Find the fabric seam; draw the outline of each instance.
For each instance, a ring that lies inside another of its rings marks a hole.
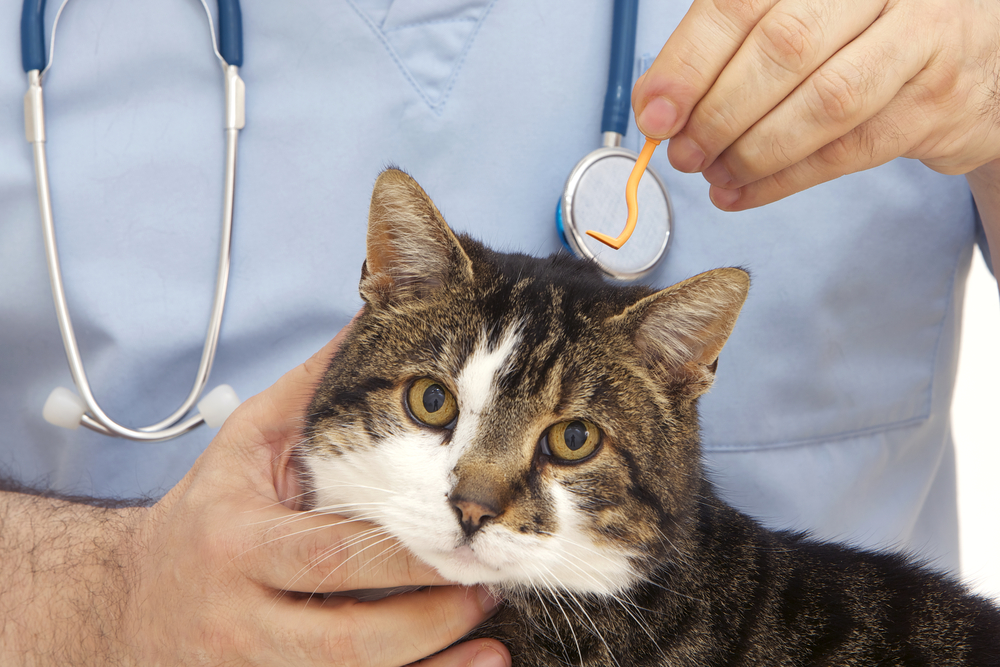
[[[453,23],[464,23],[477,22],[486,16],[484,12],[483,17],[477,18],[468,17],[464,18],[442,19],[438,19],[404,24],[387,29],[383,27],[379,29],[385,34],[411,28],[432,25],[439,25]]]
[[[406,25],[385,32],[364,12],[357,6],[354,0],[346,0],[359,17],[364,21],[379,40],[405,78],[418,95],[435,115],[441,116],[459,75],[463,68],[468,53],[478,36],[482,25],[490,13],[497,0],[491,0],[476,23],[454,65],[453,70],[449,78],[439,101],[433,103],[418,82],[413,77],[408,69],[387,39],[387,32],[393,32],[402,28],[412,27],[437,23],[456,23],[462,21],[472,21],[476,19],[444,19]]]
[[[389,43],[383,31],[373,22],[369,16],[358,8],[353,0],[346,0],[350,6],[381,42],[393,61],[406,79],[411,85],[421,99],[433,110],[434,106],[427,97],[400,59],[398,55]]]
[[[811,438],[760,444],[708,446],[701,447],[705,453],[716,452],[746,452],[808,446],[816,445],[878,434],[896,430],[901,430],[922,424],[931,417],[928,413],[903,420],[864,428]]]

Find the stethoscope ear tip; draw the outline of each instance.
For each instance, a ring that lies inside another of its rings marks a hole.
[[[235,391],[230,385],[223,384],[216,387],[202,398],[196,406],[206,425],[212,428],[219,428],[241,403]]]
[[[59,386],[55,388],[48,397],[43,407],[43,418],[49,423],[66,429],[75,430],[79,427],[83,416],[87,408],[82,398],[68,388]]]
[[[54,389],[47,398],[43,408],[42,415],[46,422],[59,427],[75,430],[79,427],[87,410],[86,404],[82,398],[70,389],[61,386]],[[200,416],[207,426],[218,429],[241,402],[232,386],[223,384],[216,387],[202,398],[197,405]]]

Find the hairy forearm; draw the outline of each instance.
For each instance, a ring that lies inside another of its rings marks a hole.
[[[106,508],[25,493],[0,491],[0,665],[100,665],[121,663],[121,647],[126,643],[119,631],[129,588],[129,569],[133,547],[131,534],[137,513],[147,511],[139,508]]]
[[[966,175],[982,220],[990,250],[991,259],[994,272],[1000,272],[1000,159],[980,167]]]

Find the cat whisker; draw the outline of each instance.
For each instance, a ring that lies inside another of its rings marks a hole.
[[[284,502],[280,501],[275,501],[277,502],[270,503],[261,507],[242,511],[241,513],[244,514],[256,512],[263,510],[270,509],[284,505]],[[309,495],[306,491],[305,492],[288,497],[285,502],[295,500],[299,500]],[[307,510],[297,510],[300,511],[309,511]]]
[[[574,642],[579,660],[580,667],[583,667],[583,656],[581,648],[572,623],[565,609],[559,600],[559,596],[557,592],[547,581],[543,574],[543,583],[548,592],[549,597],[559,609],[564,618],[569,629]]]
[[[233,556],[230,562],[235,561],[245,556],[253,550],[264,547],[284,539],[293,537],[315,531],[324,530],[330,526],[312,526],[303,529],[265,540],[246,549],[239,554]],[[376,527],[355,535],[351,540],[356,540],[362,535],[382,530]],[[339,525],[355,521],[352,519],[346,519],[333,525]],[[338,547],[344,544],[339,544]]]
[[[348,509],[354,507],[363,507],[367,506],[378,507],[389,505],[387,503],[371,502],[365,503],[345,503],[335,506],[328,506],[298,511],[291,515],[278,518],[271,518],[245,524],[249,526],[256,526],[264,524],[273,523],[272,529],[286,524],[307,519],[314,516],[325,514],[339,514],[338,509]],[[349,520],[354,520],[353,518],[345,517]]]
[[[366,501],[364,502],[345,502],[326,505],[315,508],[311,513],[315,515],[339,515],[353,520],[355,517],[353,514],[349,516],[343,513],[346,511],[354,511],[358,509],[371,508],[383,509],[384,508],[392,508],[392,504],[387,502]]]
[[[593,548],[592,546],[575,541],[568,538],[562,534],[557,534],[547,531],[540,531],[539,534],[557,538],[566,543],[576,547],[602,559],[612,565],[618,565],[618,561],[604,553]]]
[[[383,538],[363,547],[355,556],[359,556],[365,551],[393,538],[378,527],[357,534],[349,541],[335,545],[315,556],[295,574],[285,586],[285,590],[294,590],[294,585],[303,578],[308,571],[324,560],[371,538],[382,534]],[[346,557],[341,563],[327,573],[314,589],[311,594],[316,594],[322,584],[348,563]],[[374,559],[370,559],[364,563],[360,564],[359,571],[368,565]]]
[[[324,559],[352,546],[363,540],[381,533],[381,528],[375,527],[355,536],[350,542],[337,545],[315,557],[307,564],[300,569],[285,586],[282,590],[276,591],[272,604],[268,611],[269,614],[278,603],[287,595],[294,592],[294,585],[305,576],[306,572]],[[314,596],[318,594],[319,589],[326,580],[347,563],[347,559],[342,563],[332,570],[320,581],[309,595]],[[362,552],[385,541],[387,537],[363,548]]]
[[[547,605],[541,605],[541,607],[549,621],[555,634],[556,643],[563,648],[563,653],[568,664],[572,664],[572,662],[567,651],[557,624],[549,612]],[[532,591],[538,596],[537,586],[533,584],[531,586]]]
[[[389,549],[380,552],[363,563],[360,564],[358,570],[359,572],[370,566],[376,567],[387,561],[398,553],[406,549],[398,542]],[[389,533],[384,533],[385,537],[379,541],[365,547],[362,551],[375,547],[382,544],[387,541],[396,539]],[[382,560],[375,561],[380,555]]]
[[[574,563],[569,562],[567,558],[572,557],[579,561],[585,562],[577,555],[563,552],[559,555],[563,560],[567,567],[571,567],[587,577],[596,584],[601,583],[589,571],[585,570]],[[641,581],[677,596],[686,598],[695,602],[703,602],[703,600],[679,592],[666,587],[643,576]],[[591,548],[567,539],[563,537],[566,542],[579,547],[595,555],[605,557],[603,554]],[[611,597],[624,606],[625,602],[620,598],[618,592],[608,597]],[[651,611],[635,604],[629,601],[629,604],[634,608],[640,611]],[[655,641],[656,637],[649,637]],[[610,583],[610,579],[606,580]]]
[[[335,489],[361,489],[375,491],[382,494],[393,495],[401,495],[399,491],[385,488],[361,484],[353,482],[349,484],[327,484],[313,489],[313,493]]]
[[[617,667],[621,667],[612,650],[597,626],[576,594],[571,591],[563,590],[563,592],[573,604],[575,604],[583,618],[595,637],[597,637],[604,646],[609,658]],[[543,565],[541,567],[551,574],[551,571]]]
[[[612,600],[617,603],[628,616],[634,621],[636,626],[642,629],[650,640],[652,645],[657,647],[657,650],[666,658],[658,644],[658,638],[649,631],[647,620],[641,617],[642,612],[655,614],[657,612],[641,607],[623,594],[618,593],[600,597]],[[582,560],[572,554],[561,554],[561,555],[566,566],[575,569],[590,578],[596,583],[598,583],[597,579],[590,575],[577,565],[565,559],[570,556]],[[636,612],[640,612],[638,616]]]
[[[376,522],[381,516],[371,509],[378,509],[377,504],[364,504],[356,503],[349,507],[345,505],[339,509],[354,509],[352,516],[343,516],[335,512],[312,512],[283,518],[276,520],[263,521],[253,525],[265,524],[273,521],[273,525],[265,530],[265,535],[283,527],[304,521],[315,516],[325,515],[341,516],[341,520],[333,523],[308,528],[301,532],[326,529],[360,521]],[[268,544],[274,540],[289,537],[300,533],[293,532],[268,540],[262,544]],[[376,506],[363,511],[356,511],[368,505]]]
[[[574,570],[594,583],[596,587],[605,588],[616,588],[615,582],[608,575],[585,568],[575,563],[569,561],[568,558],[572,558],[582,563],[590,565],[589,563],[575,554],[563,552],[556,555],[561,559],[564,565]],[[603,581],[597,578],[598,573],[603,576]]]

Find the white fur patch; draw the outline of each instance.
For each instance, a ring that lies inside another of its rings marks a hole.
[[[486,408],[494,394],[494,385],[499,376],[507,370],[513,353],[522,337],[515,325],[505,332],[496,347],[491,348],[487,345],[485,332],[472,354],[468,358],[457,378],[458,400],[461,414],[479,414]]]
[[[484,331],[475,348],[466,361],[455,381],[457,391],[456,398],[459,409],[459,418],[451,439],[451,468],[455,466],[461,456],[477,437],[480,429],[480,418],[491,402],[496,392],[495,384],[509,368],[512,356],[521,338],[517,326],[512,326],[506,331],[495,347],[490,347],[487,342],[487,336]],[[449,481],[454,483],[449,473]]]

